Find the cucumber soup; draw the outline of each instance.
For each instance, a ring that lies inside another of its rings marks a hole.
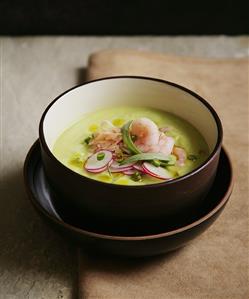
[[[209,155],[209,149],[205,140],[198,130],[185,120],[173,114],[164,111],[146,107],[141,107],[123,106],[99,110],[82,116],[82,118],[61,134],[56,141],[53,148],[53,153],[57,159],[67,167],[81,175],[89,178],[107,183],[126,185],[139,185],[160,183],[164,181],[175,179],[184,175],[192,171],[205,162]]]

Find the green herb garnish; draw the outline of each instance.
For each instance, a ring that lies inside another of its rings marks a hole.
[[[116,157],[115,158],[117,162],[120,162],[124,160],[124,154],[121,152],[117,153],[116,152]]]
[[[170,160],[169,161],[165,161],[161,162],[161,165],[159,166],[164,167],[171,166],[175,165],[177,159],[175,155],[170,155]]]
[[[198,159],[196,155],[191,154],[187,156],[187,159],[192,161],[196,161]]]
[[[102,153],[98,153],[97,156],[97,160],[100,161],[104,159],[105,155],[105,153],[101,152]]]
[[[134,143],[137,139],[137,136],[135,135],[131,135],[131,138]]]
[[[131,175],[131,179],[134,181],[141,181],[142,179],[141,174],[139,172],[135,172],[135,173]]]
[[[84,139],[84,141],[88,146],[90,142],[93,138],[92,134],[91,136],[88,136],[88,137]]]
[[[139,153],[141,154],[137,154],[130,157],[121,162],[120,165],[122,165],[135,162],[138,161],[144,161],[157,160],[167,162],[175,161],[175,159],[176,159],[174,155],[169,155],[167,156],[160,153]]]
[[[110,166],[108,163],[107,168],[107,170],[110,177],[111,177],[113,183],[113,176],[110,170]]]
[[[126,146],[132,153],[136,154],[140,154],[141,152],[135,145],[133,142],[132,138],[130,134],[130,126],[132,122],[133,121],[129,121],[123,126],[121,130],[123,139],[123,141]]]
[[[160,161],[155,159],[156,160],[152,160],[151,163],[152,164],[157,167],[161,166],[161,162]]]

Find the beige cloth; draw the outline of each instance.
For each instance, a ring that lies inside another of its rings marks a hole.
[[[206,98],[218,112],[224,127],[224,144],[233,158],[235,174],[235,185],[233,194],[229,203],[221,216],[210,229],[188,246],[175,252],[162,256],[137,260],[119,260],[114,258],[86,256],[82,251],[79,255],[80,298],[137,299],[205,299],[249,299],[248,262],[248,131],[248,59],[207,59],[179,57],[129,50],[107,50],[92,55],[89,60],[88,73],[88,79],[117,75],[142,75],[161,78],[181,84],[195,91]]]

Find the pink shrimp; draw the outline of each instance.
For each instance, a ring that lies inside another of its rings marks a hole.
[[[174,156],[175,154],[177,157],[178,158],[177,163],[180,166],[184,166],[185,164],[185,160],[186,162],[187,156],[186,152],[183,148],[179,147],[176,147],[176,145],[173,149]]]
[[[135,120],[134,120],[131,127],[131,134],[135,135],[138,138],[135,142],[136,146],[143,152],[154,152],[158,153],[159,152],[168,155],[172,152],[174,144],[174,139],[171,137],[166,136],[165,134],[160,132],[157,126],[154,122],[147,118],[140,118]]]
[[[161,133],[159,139],[159,152],[163,153],[163,154],[167,155],[171,154],[174,146],[174,142],[175,144],[173,137],[167,136],[163,133]]]
[[[144,152],[148,152],[150,151],[150,147],[158,144],[159,142],[159,132],[158,128],[154,122],[147,118],[138,118],[132,122],[131,129],[131,134],[136,136],[137,140],[135,142],[136,146],[142,151]]]

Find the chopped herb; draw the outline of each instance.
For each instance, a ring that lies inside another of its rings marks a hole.
[[[161,162],[160,161],[155,159],[156,160],[152,160],[151,162],[154,166],[158,167],[161,166]]]
[[[198,159],[196,155],[191,154],[189,155],[188,155],[187,159],[192,161],[196,161]]]
[[[160,162],[160,166],[164,168],[169,165],[168,164],[167,162],[166,162]]]
[[[121,152],[117,153],[116,152],[116,157],[115,157],[117,162],[122,162],[124,159],[124,154]]]
[[[135,173],[131,175],[131,179],[134,181],[141,181],[142,179],[141,174],[139,172],[135,172]]]
[[[137,136],[135,135],[131,135],[131,138],[134,143],[137,139]]]
[[[97,160],[100,161],[104,159],[105,155],[105,153],[101,152],[97,154]]]
[[[91,136],[89,136],[86,138],[85,138],[84,142],[88,145],[93,138],[92,134]]]
[[[162,161],[160,162],[160,166],[166,168],[164,167],[171,166],[175,165],[176,161],[177,160],[175,155],[170,155],[171,159],[168,161]]]

